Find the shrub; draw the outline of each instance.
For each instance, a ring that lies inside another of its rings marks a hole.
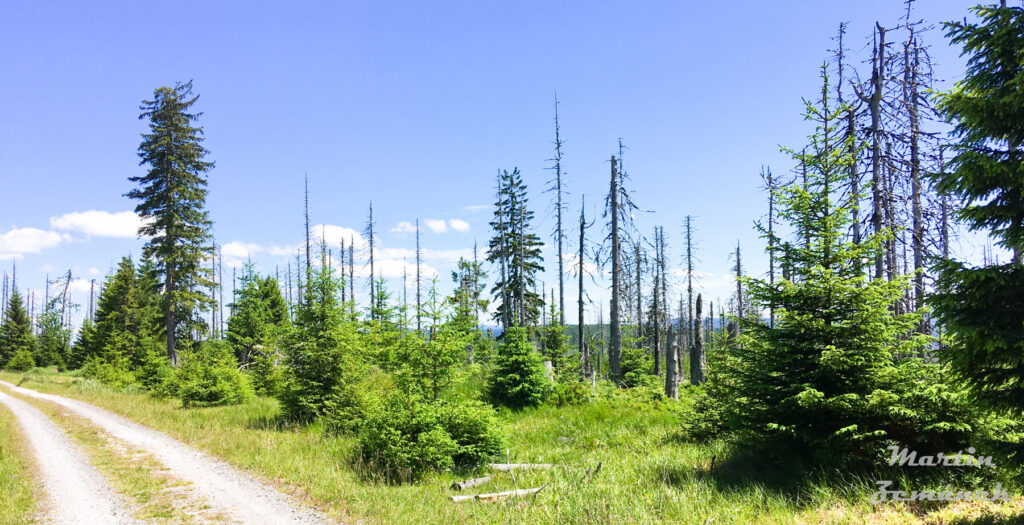
[[[359,434],[359,457],[371,470],[390,482],[411,481],[419,478],[424,472],[474,466],[495,455],[501,448],[502,440],[495,430],[496,421],[493,409],[479,402],[473,402],[457,405],[444,402],[429,403],[416,396],[396,392],[388,397],[386,402],[367,416]]]
[[[26,371],[36,366],[32,354],[32,352],[28,350],[20,350],[11,357],[6,366],[9,370],[16,371]]]
[[[241,403],[252,397],[253,392],[247,377],[237,369],[234,356],[229,346],[222,342],[202,342],[196,351],[184,350],[183,361],[176,373],[176,390],[185,407],[202,407]]]
[[[134,372],[136,382],[158,397],[164,397],[176,394],[174,372],[169,360],[158,344],[147,346],[139,357],[140,363]]]
[[[553,392],[548,401],[555,406],[570,406],[581,405],[590,401],[592,396],[590,388],[585,383],[563,383],[555,385]]]
[[[621,362],[622,380],[623,385],[627,387],[636,387],[645,384],[647,378],[651,376],[651,372],[653,368],[653,358],[641,344],[642,340],[637,338],[625,337],[623,341]]]
[[[551,383],[547,376],[539,354],[534,349],[527,339],[526,332],[523,328],[513,327],[505,334],[506,342],[500,349],[495,360],[495,366],[488,383],[488,395],[494,403],[514,408],[520,408],[539,405],[547,396],[551,388]]]
[[[96,380],[110,387],[122,390],[136,385],[136,378],[129,367],[128,360],[119,352],[114,351],[105,357],[89,357],[82,369],[83,377]]]

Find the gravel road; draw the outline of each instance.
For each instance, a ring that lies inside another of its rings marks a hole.
[[[84,455],[48,417],[33,406],[0,391],[0,402],[10,409],[23,429],[33,453],[47,498],[46,513],[49,522],[62,525],[95,523],[110,524],[137,524],[118,494],[112,490],[102,475],[89,462]]]
[[[191,489],[206,500],[212,510],[240,523],[251,524],[317,524],[327,522],[324,518],[308,508],[299,505],[272,487],[218,459],[213,458],[166,435],[86,403],[60,396],[41,393],[0,381],[4,385],[16,393],[56,403],[89,420],[116,439],[148,453],[165,466],[172,476],[191,483]]]

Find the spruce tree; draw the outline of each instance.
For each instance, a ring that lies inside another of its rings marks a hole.
[[[881,248],[884,234],[868,236],[859,246],[846,241],[846,233],[856,196],[837,199],[836,187],[846,177],[850,161],[849,149],[835,127],[845,108],[829,107],[827,75],[820,105],[808,104],[808,118],[818,124],[805,153],[790,152],[807,170],[807,181],[776,189],[780,220],[788,222],[795,237],[804,240],[775,256],[789,269],[788,276],[772,284],[764,279],[745,278],[751,299],[760,307],[776,306],[775,326],[751,315],[739,319],[745,328],[722,366],[728,367],[720,383],[711,390],[721,393],[725,424],[745,445],[777,450],[796,450],[819,463],[871,462],[893,441],[920,451],[962,444],[967,428],[963,408],[946,398],[935,404],[924,392],[942,392],[936,367],[914,358],[931,339],[927,335],[912,335],[920,320],[918,313],[894,314],[890,309],[909,287],[907,277],[867,280],[858,263]],[[770,249],[780,250],[778,239],[770,239]]]
[[[354,326],[339,300],[340,280],[334,276],[332,267],[312,267],[309,280],[303,290],[305,297],[296,309],[293,328],[284,339],[285,384],[279,396],[286,416],[294,420],[307,421],[324,414],[328,404],[344,392],[353,375],[353,370],[357,357],[358,337]]]
[[[532,230],[533,212],[528,208],[527,189],[517,168],[511,173],[504,169],[499,177],[498,199],[495,205],[494,219],[490,223],[495,235],[490,239],[487,261],[501,265],[502,271],[492,290],[497,303],[495,317],[506,331],[510,326],[531,326],[536,324],[540,316],[540,310],[543,300],[534,290],[536,286],[536,273],[542,269],[541,240]]]
[[[32,332],[32,328],[28,313],[25,308],[22,296],[15,285],[11,292],[4,314],[3,322],[0,326],[0,366],[5,367],[10,366],[13,359],[18,356],[18,363],[26,363],[26,357],[32,359],[35,354],[36,340]]]
[[[1024,276],[1024,153],[1021,149],[1024,135],[1024,62],[1020,59],[1024,44],[1024,8],[974,7],[978,22],[946,23],[947,36],[968,55],[967,74],[951,91],[938,95],[938,110],[953,127],[955,157],[948,164],[948,170],[933,176],[940,195],[968,204],[956,212],[960,220],[972,230],[988,232],[999,244],[1014,254],[1007,264],[977,267],[943,257],[934,264],[939,275],[930,301],[944,329],[949,331],[949,344],[941,353],[956,372],[970,384],[975,392],[993,407],[1008,410],[1018,415],[1024,413]]]
[[[140,202],[134,211],[146,221],[139,229],[139,236],[150,237],[143,249],[143,256],[156,264],[163,284],[162,306],[166,336],[166,352],[173,365],[178,365],[177,342],[180,338],[190,338],[195,331],[196,312],[212,304],[212,300],[200,291],[212,286],[209,277],[210,270],[203,267],[203,261],[212,256],[211,223],[205,205],[207,191],[206,173],[214,164],[205,160],[208,152],[203,146],[203,129],[194,125],[201,114],[190,112],[199,96],[192,96],[192,82],[157,88],[152,100],[143,100],[139,119],[149,119],[149,133],[144,134],[138,153],[142,165],[149,165],[146,175],[128,178],[140,186],[125,195]]]
[[[495,367],[490,376],[487,387],[487,391],[492,402],[513,408],[521,408],[539,405],[549,393],[551,385],[548,379],[539,354],[528,340],[526,329],[518,326],[509,329],[498,352],[495,363]]]

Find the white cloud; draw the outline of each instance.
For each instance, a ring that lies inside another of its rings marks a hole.
[[[273,256],[289,256],[295,254],[298,246],[291,245],[281,246],[276,245],[272,245],[267,248],[267,253]]]
[[[426,226],[434,233],[443,233],[447,231],[447,223],[442,219],[427,219],[425,222]]]
[[[472,205],[464,207],[463,209],[470,212],[476,212],[483,211],[490,208],[490,205],[482,204],[477,205]]]
[[[100,275],[100,270],[94,267],[90,267],[88,270],[88,273],[93,276],[97,276]]]
[[[61,230],[78,232],[91,236],[103,237],[136,238],[139,227],[143,225],[144,221],[132,211],[127,211],[114,213],[97,210],[89,210],[81,212],[74,212],[51,218],[50,225],[54,228]]]
[[[25,228],[13,229],[0,235],[0,259],[8,259],[30,253],[38,253],[44,249],[53,247],[68,239],[67,235],[51,231],[46,231],[35,228],[29,227]]]
[[[311,227],[311,241],[315,244],[325,240],[329,248],[339,247],[343,239],[347,247],[354,242],[356,250],[361,250],[368,247],[367,241],[363,238],[362,234],[354,229],[337,225],[325,224],[321,224]]]
[[[80,279],[73,279],[69,287],[70,291],[76,293],[84,294],[88,294],[92,285],[90,280]],[[98,292],[99,283],[97,283],[97,290]]]
[[[415,233],[416,229],[415,225],[407,221],[401,221],[393,228],[390,231],[394,233]]]
[[[456,219],[449,219],[448,223],[453,230],[460,232],[466,232],[470,231],[470,224],[464,220]]]
[[[227,257],[246,258],[266,250],[261,245],[254,243],[246,243],[239,241],[234,241],[221,246],[221,251],[223,255]]]
[[[464,248],[462,249],[450,249],[446,250],[426,249],[421,250],[421,255],[424,260],[429,260],[455,263],[460,258],[472,259],[473,253],[471,248]],[[378,251],[384,258],[407,259],[411,261],[415,261],[415,250],[411,248],[383,248]]]

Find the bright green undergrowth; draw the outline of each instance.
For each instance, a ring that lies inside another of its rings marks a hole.
[[[587,404],[558,407],[546,405],[518,412],[500,411],[498,420],[508,449],[502,453],[512,462],[554,463],[552,470],[495,474],[491,481],[466,492],[487,493],[519,488],[545,487],[536,497],[487,504],[450,502],[452,481],[482,475],[481,471],[430,473],[415,483],[389,484],[359,464],[356,438],[324,432],[318,424],[295,426],[281,423],[278,401],[264,397],[235,406],[184,409],[179,401],[155,399],[145,394],[116,392],[93,381],[66,376],[0,374],[0,378],[38,390],[83,400],[160,430],[276,482],[280,488],[342,520],[361,520],[373,523],[838,523],[905,523],[917,521],[933,508],[873,507],[868,501],[874,487],[870,480],[838,473],[812,475],[731,459],[737,455],[722,443],[690,444],[677,439],[681,411],[689,403],[687,390],[680,402],[655,402],[633,393],[601,395]]]

